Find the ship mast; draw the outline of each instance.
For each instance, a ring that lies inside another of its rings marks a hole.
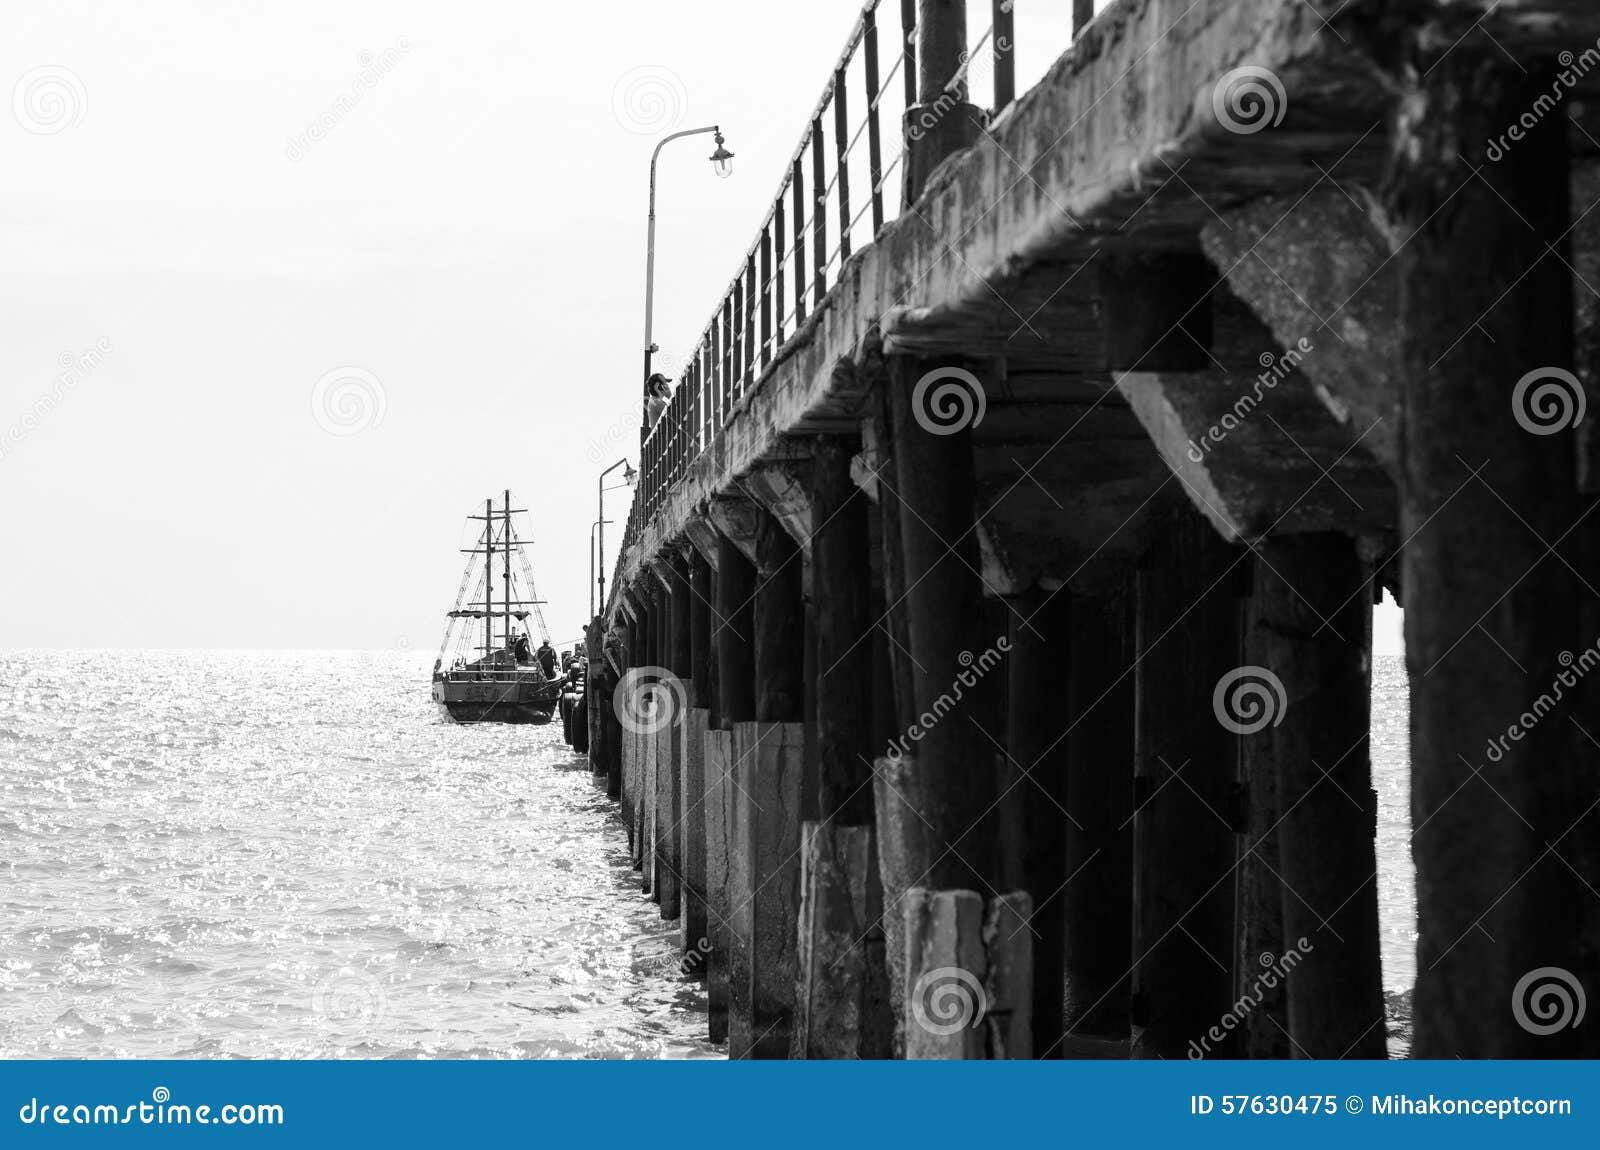
[[[503,536],[504,590],[505,610],[503,626],[506,648],[509,653],[512,649],[511,622],[511,596],[512,592],[511,573],[512,529],[511,527],[509,489],[504,490],[504,531]],[[515,658],[513,654],[512,658],[514,666]]]
[[[486,550],[485,577],[485,635],[484,656],[486,660],[493,650],[492,637],[492,583],[494,544],[493,537],[493,511],[492,498],[486,499],[486,510],[484,535]]]

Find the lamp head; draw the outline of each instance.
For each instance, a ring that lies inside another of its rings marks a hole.
[[[709,158],[713,164],[716,174],[722,178],[726,178],[732,174],[732,161],[735,155],[724,147],[725,140],[719,129],[715,134],[716,149]]]
[[[624,463],[624,481],[630,487],[635,485],[638,473],[634,467],[629,463]]]

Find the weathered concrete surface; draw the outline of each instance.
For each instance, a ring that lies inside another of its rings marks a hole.
[[[705,737],[708,729],[709,711],[701,706],[687,709],[680,727],[679,761],[681,765],[680,786],[678,793],[678,817],[681,848],[681,891],[680,942],[685,955],[704,950],[701,944],[710,944],[707,902],[707,801]],[[686,697],[695,698],[693,683],[685,683]]]
[[[926,876],[912,871],[909,859],[926,856],[929,845],[930,828],[907,804],[908,776],[916,771],[915,755],[879,757],[873,764],[879,875],[884,897],[884,927],[894,1029],[893,1044],[897,1058],[906,1052],[906,999],[902,989],[907,986],[906,892]]]
[[[729,730],[706,731],[704,740],[705,772],[706,882],[708,931],[712,947],[708,968],[708,996],[710,1037],[715,1042],[729,1037],[730,962],[735,940],[731,921],[730,884],[729,819],[730,774],[733,767],[732,734]]]
[[[1397,464],[1401,423],[1399,415],[1398,268],[1386,239],[1348,190],[1325,184],[1305,195],[1266,198],[1235,209],[1200,231],[1206,251],[1235,292],[1245,300],[1285,347],[1294,347],[1304,340],[1313,345],[1303,365],[1325,407],[1362,439],[1363,447],[1392,470]]]
[[[906,1055],[909,1059],[1031,1058],[1032,937],[1028,923],[1032,913],[1032,899],[1022,891],[999,896],[987,905],[979,893],[967,890],[939,891],[916,886],[907,891],[904,908]]]
[[[986,1050],[983,1022],[989,1004],[984,984],[988,970],[983,935],[984,906],[982,896],[973,891],[935,891],[912,886],[904,899],[905,979],[900,991],[905,1019],[905,1058],[920,1060],[984,1059]]]
[[[678,798],[683,710],[675,706],[670,721],[654,734],[652,760],[655,776],[654,833],[655,857],[655,880],[652,893],[661,908],[661,917],[669,920],[678,918],[681,912],[682,867],[681,844],[681,822]]]
[[[645,888],[651,895],[653,901],[660,901],[658,876],[659,862],[657,808],[659,791],[657,782],[659,741],[655,734],[647,731],[640,734],[641,752],[641,765],[638,801],[638,814],[642,843],[642,860]]]
[[[791,1057],[821,1059],[888,1058],[892,1047],[892,1030],[886,1026],[888,984],[884,975],[883,893],[878,878],[874,828],[809,821],[802,826],[797,1002]]]
[[[738,836],[731,846],[744,856],[744,864],[735,867],[750,889],[743,908],[738,903],[743,890],[733,890],[735,922],[749,926],[750,1043],[738,1056],[757,1058],[786,1058],[792,1035],[797,963],[800,866],[800,810],[805,748],[805,724],[754,722],[735,724],[735,754],[742,759],[734,774],[740,784],[730,797]]]
[[[718,533],[731,541],[748,562],[755,564],[755,539],[762,508],[756,500],[742,493],[735,495],[717,495],[706,500],[703,511]]]
[[[809,471],[809,459],[766,464],[755,468],[738,481],[738,488],[776,517],[796,544],[804,548],[809,544],[813,528],[810,501],[806,484]]]
[[[635,750],[636,744],[634,735],[625,727],[619,727],[620,739],[619,752],[622,780],[622,790],[620,799],[622,814],[628,837],[630,861],[635,859],[635,842],[637,834],[632,816],[633,775]]]
[[[1305,379],[1294,373],[1275,381],[1268,371],[1254,378],[1211,369],[1203,372],[1119,372],[1116,383],[1190,500],[1229,541],[1251,541],[1269,532],[1287,534],[1341,529],[1354,535],[1391,532],[1396,522],[1395,492],[1386,475],[1358,448],[1355,435],[1335,422],[1313,395]]]
[[[728,741],[730,758],[725,788],[728,924],[729,1059],[750,1058],[755,1042],[753,995],[752,950],[755,927],[754,811],[749,796],[755,783],[757,722],[735,722]]]

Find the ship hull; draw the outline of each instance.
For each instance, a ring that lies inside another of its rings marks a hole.
[[[449,718],[458,723],[485,723],[542,724],[550,722],[559,704],[558,684],[531,676],[521,676],[515,681],[436,680],[433,684],[432,699]]]

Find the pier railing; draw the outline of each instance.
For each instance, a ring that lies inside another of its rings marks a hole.
[[[641,478],[622,542],[625,551],[693,461],[708,447],[765,371],[822,305],[851,255],[873,241],[884,224],[901,214],[905,151],[904,113],[917,102],[916,0],[866,0],[808,120],[767,213],[718,304],[682,364],[671,399],[641,445]],[[1015,96],[1014,0],[969,7],[969,47],[960,70],[944,88],[952,99],[964,99],[997,115]],[[1072,34],[1065,26],[1052,39],[1065,48]]]

